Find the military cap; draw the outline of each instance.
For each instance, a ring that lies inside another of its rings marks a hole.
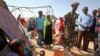
[[[74,2],[70,5],[73,6],[78,6],[79,4],[79,2]]]

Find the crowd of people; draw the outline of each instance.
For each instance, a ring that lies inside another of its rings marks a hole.
[[[39,11],[38,14],[39,16],[34,19],[36,20],[32,21],[31,19],[28,23],[29,23],[27,29],[28,32],[32,31],[37,30],[38,35],[37,44],[41,47],[50,48],[52,47],[51,44],[58,45],[60,45],[64,47],[65,52],[65,56],[68,55],[66,51],[66,49],[69,53],[70,52],[70,48],[74,46],[78,49],[81,49],[82,40],[83,38],[83,41],[82,50],[87,51],[88,51],[88,46],[90,41],[93,41],[94,43],[94,50],[97,56],[99,56],[100,50],[100,7],[99,9],[95,9],[92,11],[92,15],[88,13],[88,9],[89,9],[87,6],[83,7],[82,12],[82,14],[78,14],[76,11],[79,5],[79,3],[77,2],[71,4],[72,10],[63,16],[58,19],[53,20],[50,16],[51,15],[48,15],[44,16],[42,11]],[[9,56],[32,56],[31,53],[31,46],[29,41],[30,40],[26,38],[26,39],[21,36],[21,38],[18,38],[20,34],[19,33],[17,38],[17,35],[15,31],[13,36],[9,34],[13,34],[14,33],[13,32],[9,30],[11,29],[9,25],[7,30],[6,28],[7,28],[7,27],[2,26],[4,22],[4,20],[3,22],[0,18],[0,56],[1,54],[4,56],[6,55],[4,54],[2,54],[5,50],[3,52],[2,50],[9,46],[9,51],[10,51],[6,56],[8,55]],[[2,2],[0,0],[0,14],[4,16],[7,15],[6,16],[9,14],[6,15],[6,14],[7,12],[11,14],[8,9],[7,5],[4,4],[6,3],[2,0]],[[16,24],[18,23],[22,25],[25,25],[23,24],[27,22],[23,19],[20,20],[21,15],[19,15],[17,19],[18,22]],[[15,34],[16,38],[14,40],[13,38]],[[7,35],[10,35],[11,39],[10,38],[5,38],[10,36]],[[4,14],[1,13],[5,12],[6,10],[6,13]],[[7,22],[5,22],[9,24],[8,20]],[[30,23],[34,23],[35,21],[35,24],[32,24]],[[8,33],[8,32],[12,32],[12,33]],[[3,1],[4,5],[2,4]],[[9,41],[6,40],[10,39]],[[12,25],[10,26],[15,26],[13,25]],[[27,46],[29,48],[26,48]],[[32,28],[29,27],[34,27]],[[23,40],[20,39],[25,39]],[[3,11],[4,9],[5,11]],[[3,18],[2,16],[1,18]],[[24,47],[25,45],[26,47]]]
[[[63,46],[65,47],[65,51],[67,47],[70,51],[70,47],[75,46],[79,49],[81,49],[82,39],[83,41],[82,50],[87,51],[88,51],[88,46],[90,41],[92,41],[96,44],[94,44],[94,49],[95,51],[99,51],[99,29],[100,31],[99,26],[99,21],[100,11],[100,7],[99,9],[95,9],[92,11],[92,15],[88,13],[88,9],[89,9],[87,6],[83,7],[82,12],[82,14],[78,14],[76,11],[79,5],[79,4],[80,3],[76,2],[71,4],[72,9],[73,10],[69,12],[65,15],[63,16],[65,17],[60,17],[59,19],[52,21],[50,17],[50,15],[46,15],[48,16],[43,18],[42,15],[42,11],[39,11],[39,16],[40,17],[36,18],[36,23],[38,31],[39,36],[38,41],[38,43],[41,47],[41,43],[42,45],[43,43],[47,46],[45,47],[50,47],[50,44],[59,44],[57,45],[61,44],[59,43],[64,44]],[[58,36],[59,34],[59,38],[57,39],[54,39],[54,34],[55,35]],[[55,43],[53,42],[53,38],[55,41]]]

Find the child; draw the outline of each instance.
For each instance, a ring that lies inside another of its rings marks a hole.
[[[22,43],[22,41],[20,40],[14,39],[16,40],[11,41],[9,45],[9,46],[11,50],[11,51],[16,53],[20,56],[24,56],[24,51]]]
[[[40,56],[45,56],[45,51],[43,50],[40,51]]]
[[[55,38],[55,45],[63,45],[64,41],[64,34],[58,34],[57,38]]]

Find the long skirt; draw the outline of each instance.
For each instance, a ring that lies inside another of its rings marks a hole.
[[[51,26],[47,26],[46,31],[44,42],[47,46],[48,45],[52,44],[52,26],[50,25]]]

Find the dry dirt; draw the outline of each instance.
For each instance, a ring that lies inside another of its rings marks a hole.
[[[90,42],[88,48],[88,52],[86,52],[82,50],[77,50],[75,47],[71,48],[71,49],[73,56],[93,56],[94,51],[93,50],[93,45],[94,47],[93,42]],[[39,53],[42,49],[43,50],[46,52],[46,56],[54,56],[54,50],[50,49],[48,49],[42,48],[37,45],[36,40],[32,40],[33,45],[34,43],[35,49],[36,53],[35,51],[36,56],[39,56]]]

